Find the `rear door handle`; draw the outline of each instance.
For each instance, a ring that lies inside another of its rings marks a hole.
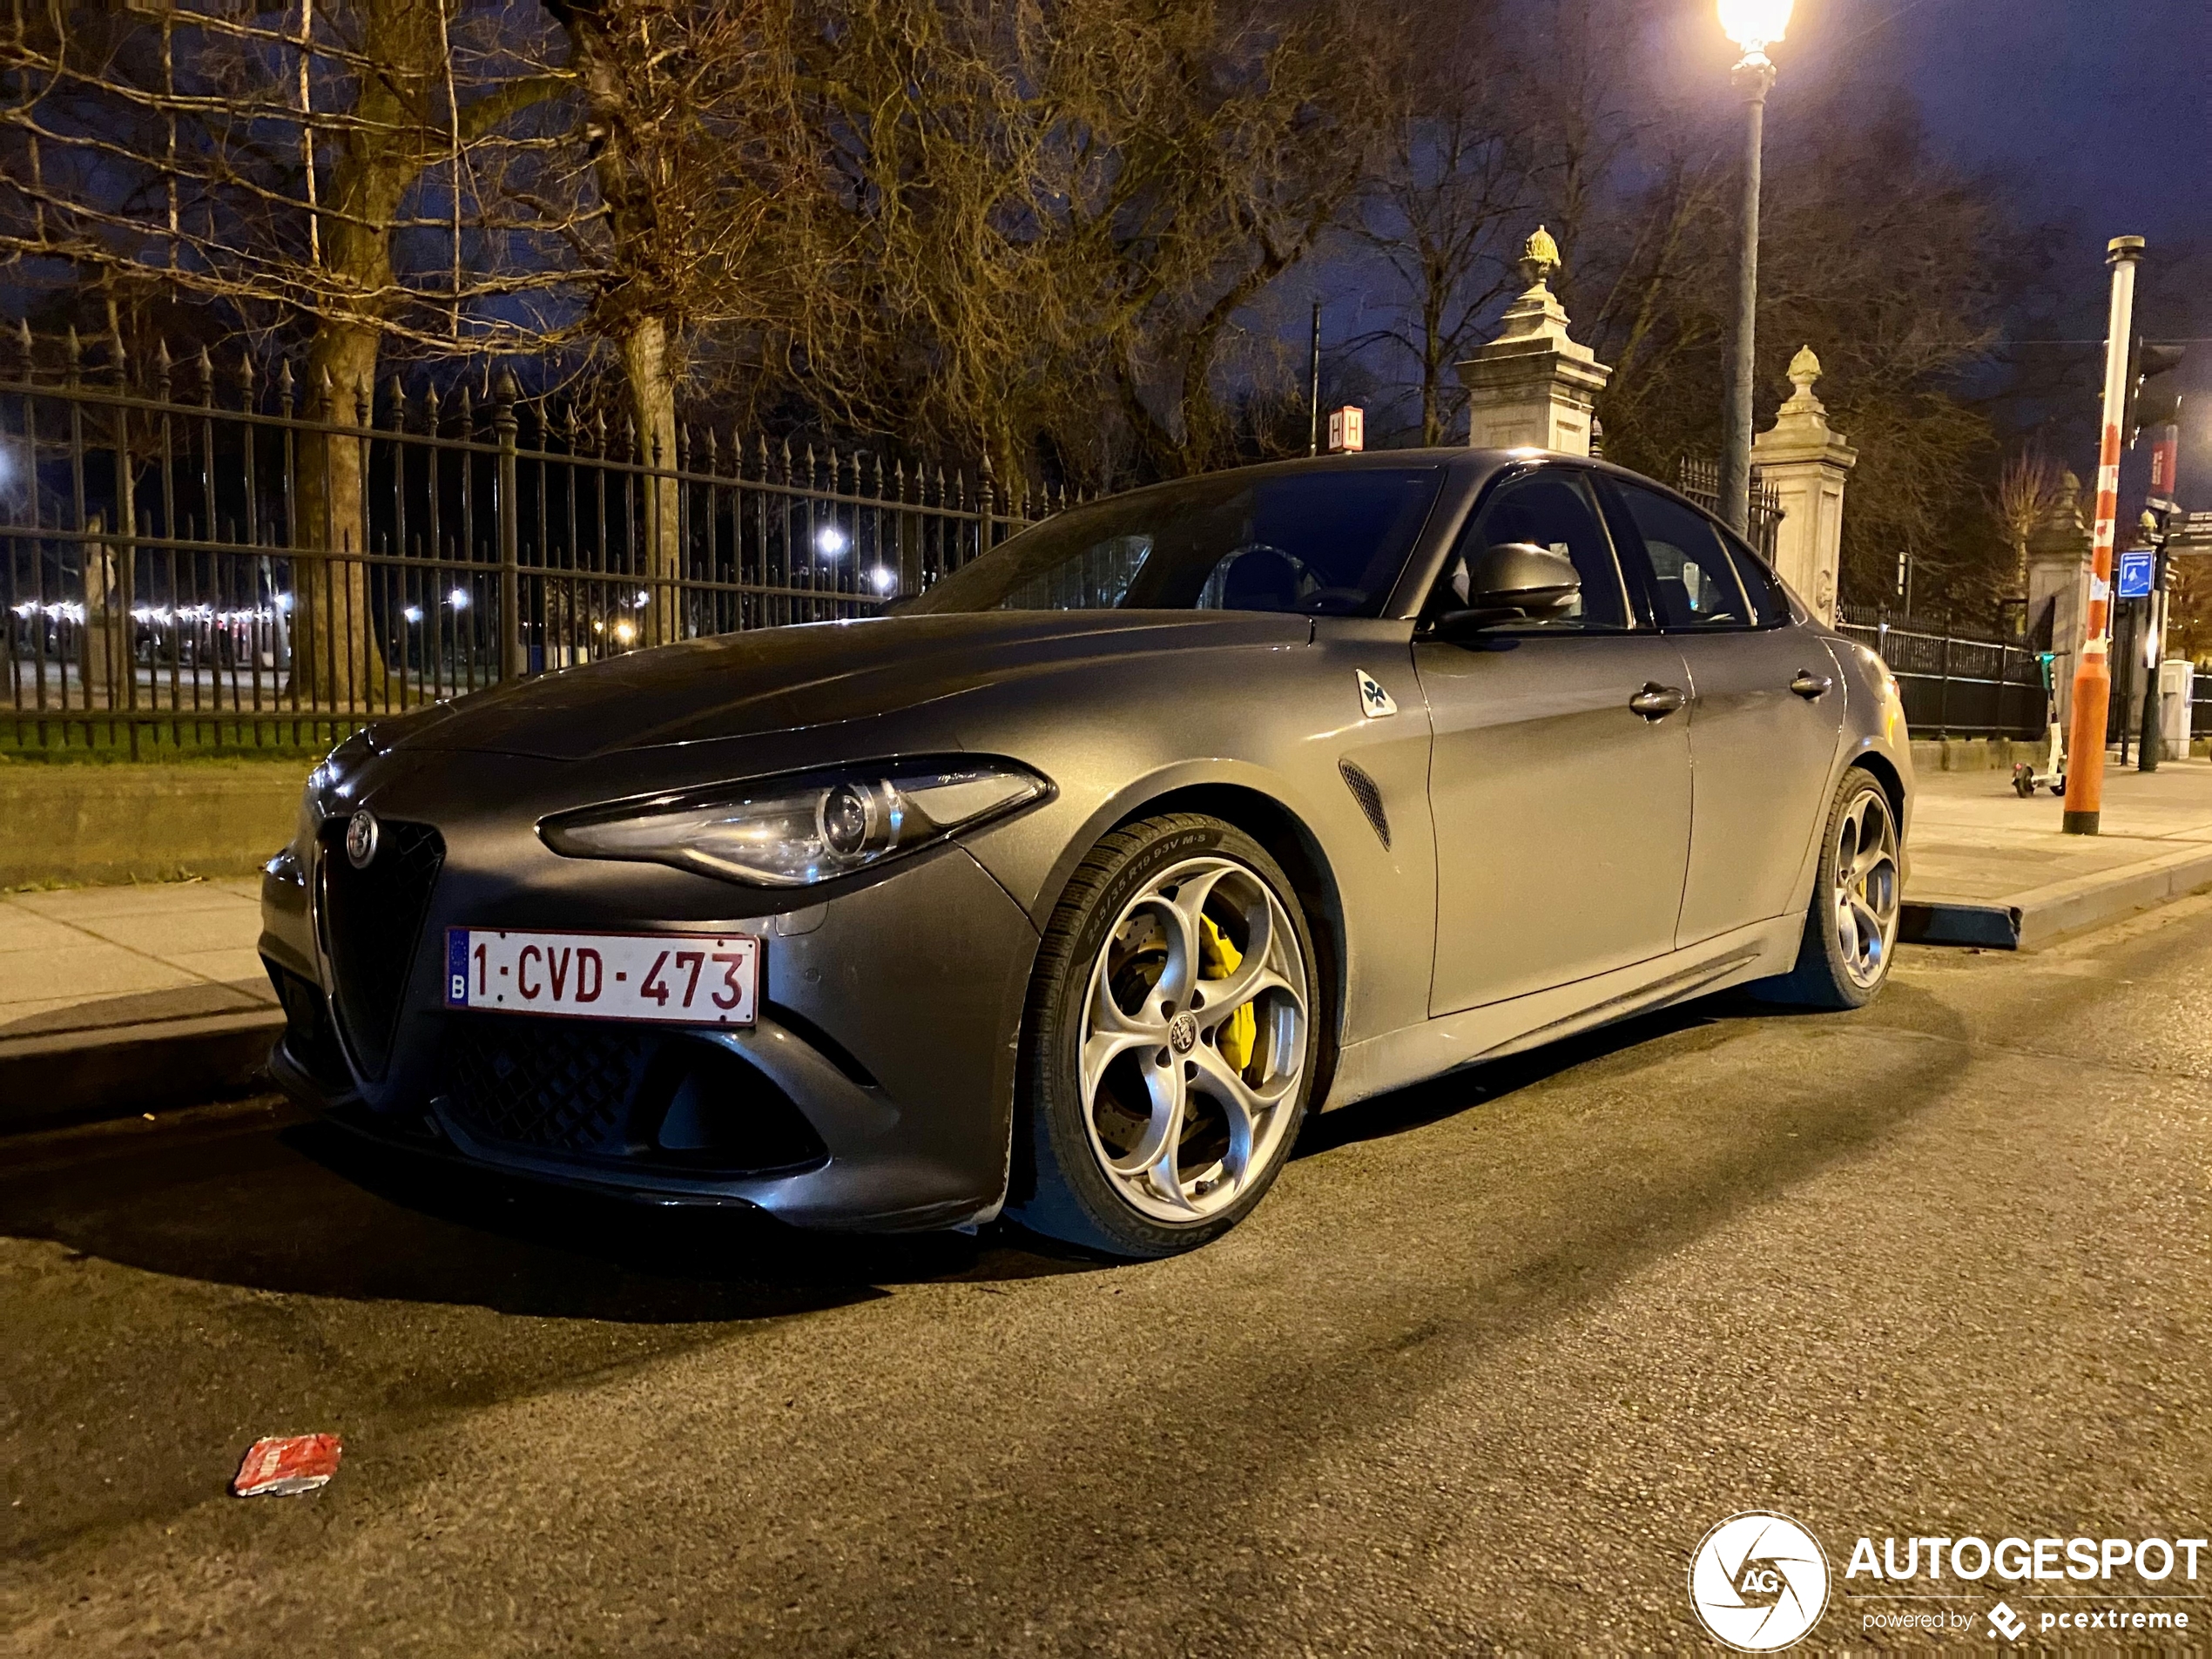
[[[1630,698],[1629,707],[1649,720],[1656,721],[1683,708],[1687,701],[1686,693],[1680,689],[1660,685],[1656,682],[1647,682],[1643,689]]]
[[[1800,697],[1809,700],[1819,698],[1831,689],[1832,682],[1830,678],[1815,674],[1810,671],[1801,669],[1790,683],[1790,690]]]

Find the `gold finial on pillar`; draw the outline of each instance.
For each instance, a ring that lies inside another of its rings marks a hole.
[[[1518,265],[1531,291],[1544,287],[1549,277],[1561,268],[1561,260],[1558,244],[1541,224],[1527,239]]]

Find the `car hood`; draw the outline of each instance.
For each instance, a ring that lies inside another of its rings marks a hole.
[[[899,711],[1010,679],[1044,674],[1096,658],[1170,658],[1181,652],[1300,642],[1311,636],[1308,619],[1289,615],[1181,611],[998,611],[890,617],[781,627],[694,640],[521,680],[371,728],[370,741],[378,749],[458,749],[574,760],[615,752],[792,731]]]

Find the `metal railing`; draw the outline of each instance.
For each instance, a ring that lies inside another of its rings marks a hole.
[[[1784,515],[1777,491],[1754,469],[1751,483],[1750,506],[1750,527],[1747,539],[1770,564],[1776,561],[1778,528]],[[1677,462],[1676,489],[1708,511],[1719,514],[1719,462],[1706,457],[1683,456]]]
[[[1873,648],[1888,664],[1898,685],[1911,733],[1917,737],[2002,737],[2036,740],[2046,735],[2047,700],[2037,653],[2024,644],[1955,635],[1947,624],[1844,607],[1839,617],[1838,631]]]
[[[115,349],[90,371],[74,338],[39,368],[26,334],[14,374],[0,378],[0,659],[16,746],[247,748],[322,745],[369,718],[509,678],[686,637],[873,613],[1066,503],[1064,496],[1000,497],[987,467],[976,479],[868,455],[732,442],[711,431],[678,428],[672,457],[608,422],[525,398],[504,373],[488,393],[408,397],[395,377],[380,395],[302,397],[287,363],[272,376],[249,360],[219,372],[204,352],[180,366],[161,353],[136,381]]]

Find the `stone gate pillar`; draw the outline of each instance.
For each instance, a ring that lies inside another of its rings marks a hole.
[[[1777,530],[1775,561],[1780,574],[1824,623],[1835,623],[1839,579],[1841,523],[1846,477],[1858,461],[1858,452],[1827,423],[1825,407],[1811,389],[1822,372],[1817,358],[1808,345],[1795,355],[1788,371],[1794,395],[1780,407],[1775,426],[1755,438],[1750,456],[1757,476],[1777,495],[1784,515]]]
[[[2064,475],[2060,498],[2045,519],[2030,532],[2027,543],[2027,632],[2030,649],[2056,652],[2052,667],[2057,702],[2057,718],[2063,727],[2069,725],[2074,649],[2087,610],[2093,536],[2081,512],[2080,478],[2069,469]]]
[[[1502,448],[1528,447],[1584,455],[1590,454],[1595,398],[1610,378],[1611,367],[1596,363],[1593,351],[1568,337],[1568,317],[1548,287],[1548,279],[1561,265],[1555,240],[1540,226],[1526,244],[1520,266],[1527,287],[1507,311],[1500,335],[1455,367],[1470,400],[1470,447]]]

